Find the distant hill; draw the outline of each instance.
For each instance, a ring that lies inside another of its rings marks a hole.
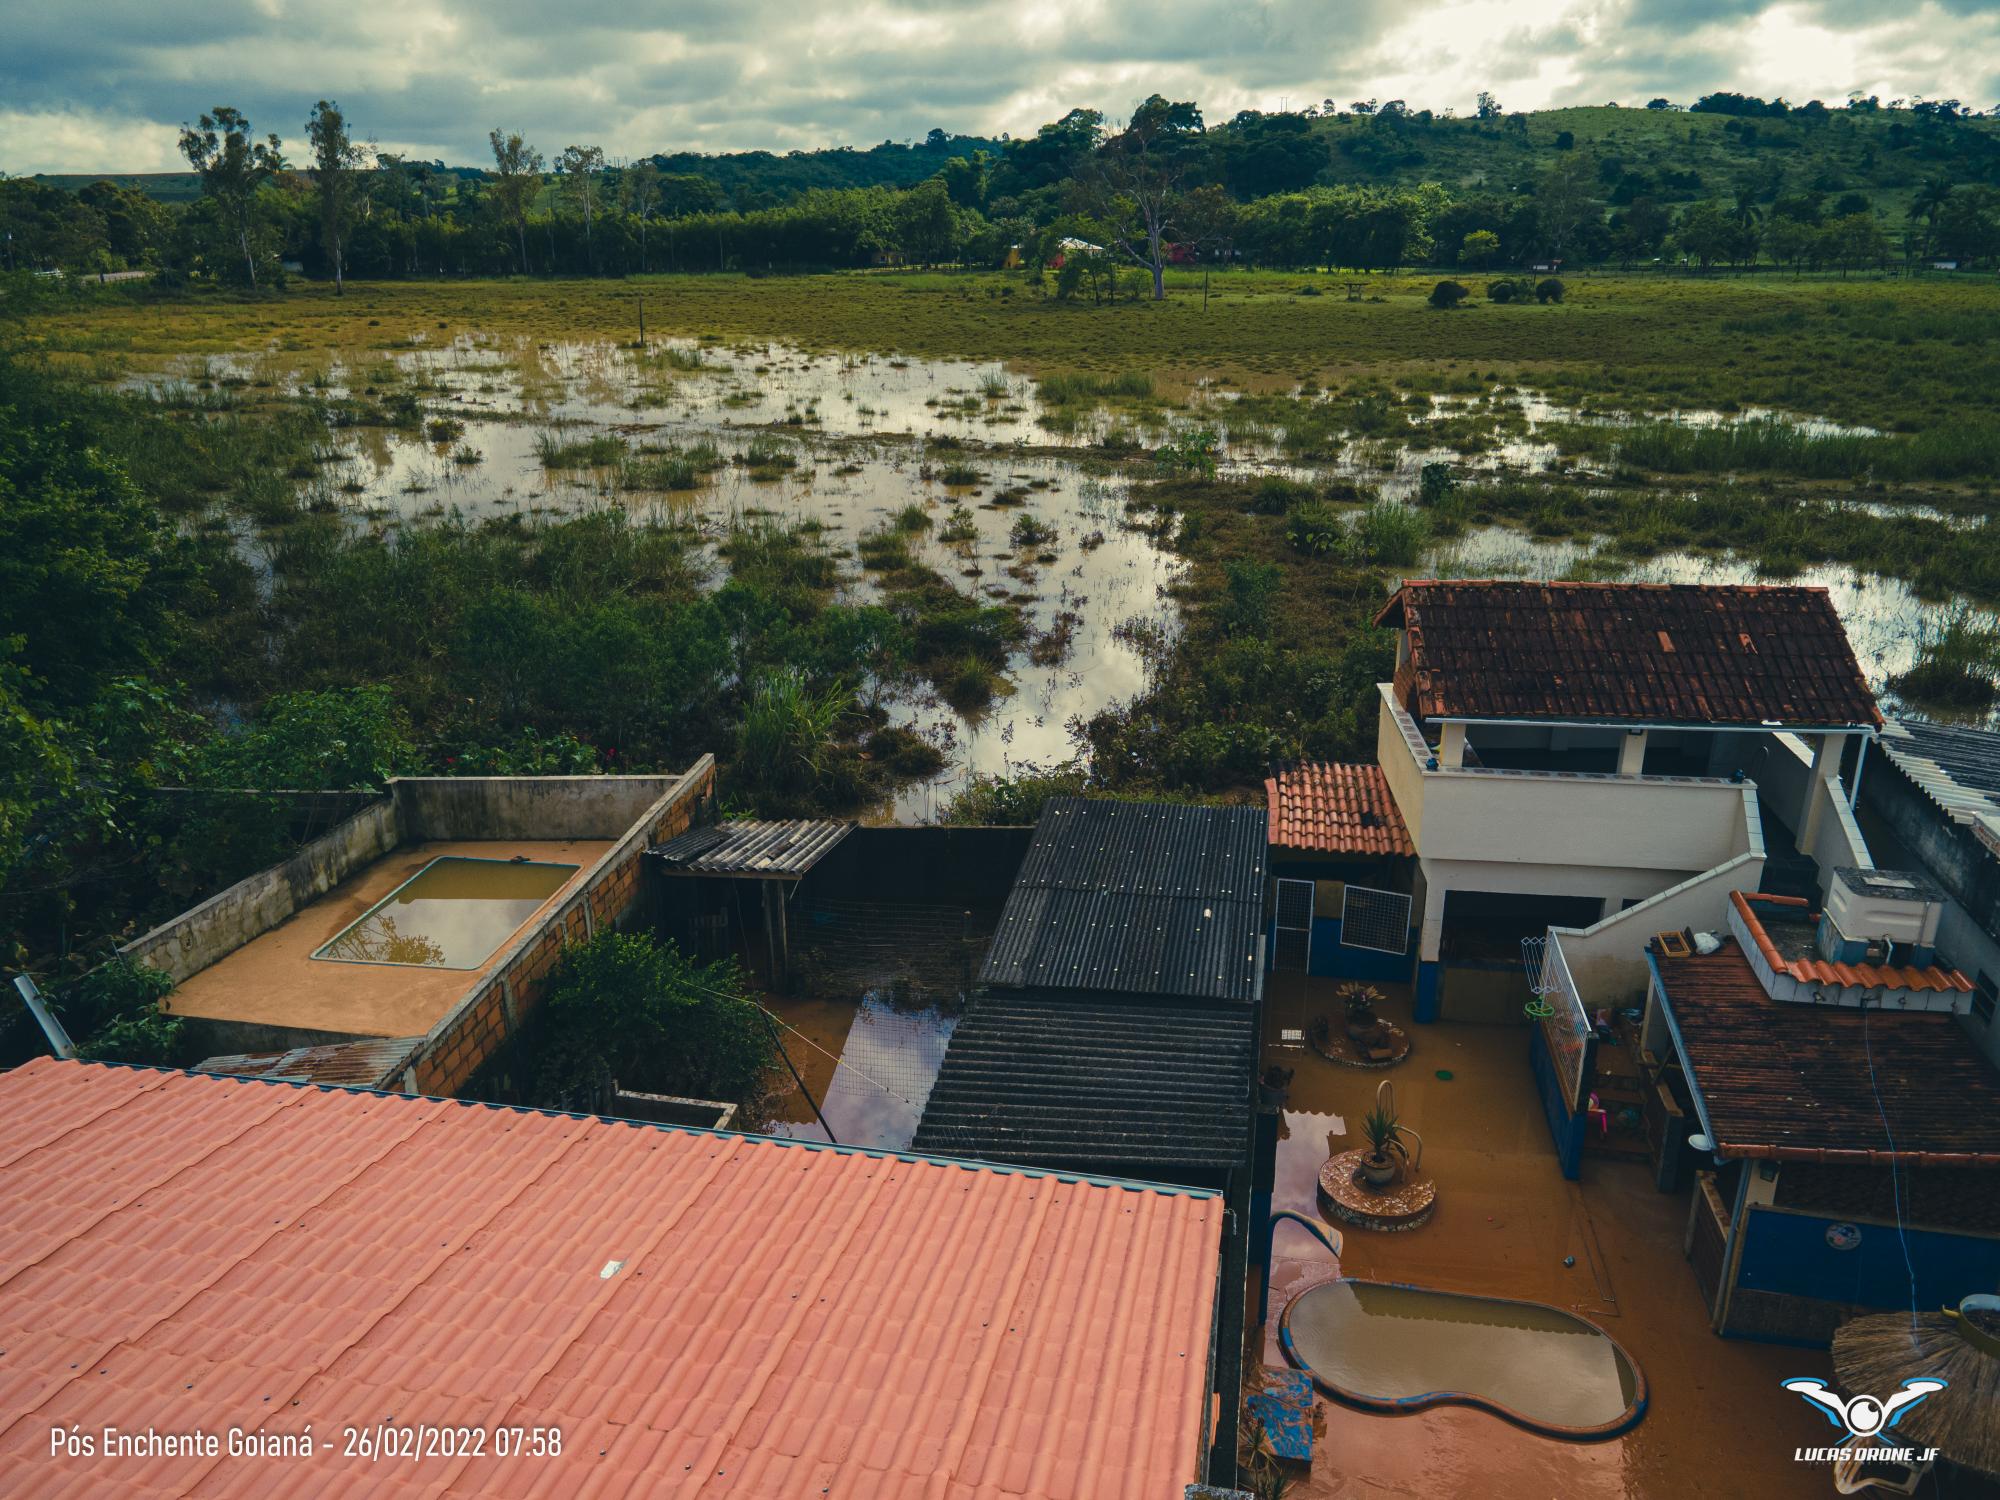
[[[1751,113],[1599,106],[1505,114],[1489,119],[1404,112],[1242,115],[1209,121],[1209,139],[1220,175],[1237,197],[1245,199],[1322,184],[1443,185],[1458,195],[1512,192],[1535,182],[1564,151],[1585,152],[1595,161],[1600,193],[1612,210],[1643,196],[1669,206],[1710,199],[1771,203],[1782,197],[1859,195],[1880,212],[1900,216],[1923,181],[1941,177],[1955,184],[2000,184],[2000,117],[1943,119],[1900,109],[1764,112],[1759,100],[1724,102]],[[947,160],[983,151],[999,159],[1009,141],[936,131],[922,141],[789,152],[663,153],[652,158],[666,173],[705,176],[737,208],[767,207],[808,189],[911,185],[933,176]],[[36,180],[73,190],[100,179],[134,187],[161,201],[180,204],[199,196],[192,173],[43,175]],[[445,169],[454,175],[479,176],[471,166]]]
[[[161,202],[172,203],[192,202],[200,196],[200,179],[192,172],[133,174],[104,172],[77,174],[32,174],[32,179],[73,193],[95,182],[109,182],[117,186],[136,189]]]
[[[1601,190],[1614,208],[1641,195],[1669,204],[1745,196],[1755,203],[1817,192],[1830,200],[1857,191],[1879,210],[1900,214],[1923,180],[1941,175],[1958,184],[2000,184],[2000,118],[1927,119],[1903,109],[1755,117],[1674,109],[1587,107],[1529,112],[1497,119],[1337,116],[1309,120],[1306,133],[1325,154],[1319,182],[1414,184],[1435,181],[1454,191],[1505,193],[1535,181],[1564,149],[1587,152],[1596,160]],[[1220,135],[1257,140],[1279,116],[1265,116],[1225,126]]]

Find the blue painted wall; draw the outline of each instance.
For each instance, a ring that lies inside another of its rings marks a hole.
[[[1373,949],[1342,946],[1340,939],[1342,924],[1341,919],[1314,917],[1312,925],[1309,973],[1317,977],[1407,984],[1411,979],[1416,932],[1412,930],[1408,949],[1402,954],[1392,954]],[[1267,967],[1274,964],[1277,946],[1275,919],[1266,928]]]
[[[1828,1245],[1825,1236],[1832,1219],[1752,1208],[1747,1217],[1738,1284],[1754,1290],[1884,1308],[1907,1308],[1911,1301],[1910,1273],[1895,1226],[1860,1221],[1861,1241],[1853,1250],[1839,1251]],[[1990,1292],[2000,1285],[2000,1240],[1911,1228],[1907,1232],[1909,1263],[1915,1267],[1917,1306],[1929,1312],[1974,1292]]]
[[[1530,1058],[1533,1077],[1564,1177],[1573,1180],[1578,1178],[1588,1123],[1588,1115],[1572,1116],[1569,1112],[1559,1074],[1550,1055],[1540,1025],[1530,1027]]]

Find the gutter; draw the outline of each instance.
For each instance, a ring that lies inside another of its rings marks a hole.
[[[1424,715],[1425,722],[1519,727],[1618,730],[1728,732],[1753,734],[1798,733],[1853,733],[1861,735],[1865,741],[1881,734],[1879,727],[1865,724],[1829,724],[1821,725],[1781,722],[1754,724],[1722,724],[1700,721],[1666,722],[1611,720],[1575,720],[1470,716],[1462,715]]]

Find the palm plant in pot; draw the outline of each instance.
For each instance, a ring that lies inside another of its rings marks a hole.
[[[1395,1180],[1409,1159],[1405,1128],[1400,1123],[1391,1098],[1386,1099],[1378,1093],[1377,1102],[1363,1119],[1361,1128],[1372,1149],[1361,1159],[1360,1168],[1363,1179],[1370,1187],[1383,1188]]]

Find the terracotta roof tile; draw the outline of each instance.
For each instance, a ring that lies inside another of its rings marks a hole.
[[[1363,855],[1414,855],[1415,849],[1384,774],[1378,765],[1309,762],[1283,769],[1265,782],[1269,821],[1269,841],[1273,847],[1297,851]]]
[[[1675,724],[1778,724],[1796,727],[1879,726],[1882,718],[1826,589],[1816,587],[1463,581],[1407,581],[1377,617],[1377,623],[1407,629],[1410,650],[1396,681],[1408,706],[1422,718],[1575,720]]]
[[[1857,1163],[1889,1161],[1891,1132],[1898,1158],[1918,1164],[2000,1167],[2000,1078],[1949,1012],[1869,1010],[1776,1001],[1768,995],[1733,936],[1714,954],[1676,957],[1654,949],[1653,958],[1693,1086],[1724,1156]]]
[[[1748,897],[1741,891],[1731,891],[1730,898],[1767,963],[1778,972],[1801,981],[1840,986],[1938,992],[1947,991],[1968,992],[1974,987],[1962,972],[1933,964],[1923,968],[1839,963],[1818,957],[1785,959],[1757,916],[1757,907],[1766,904],[1804,908],[1809,904],[1801,898],[1767,895]]]
[[[40,1059],[0,1079],[0,1493],[15,1497],[94,1494],[297,1495],[848,1496],[1176,1497],[1197,1474],[1223,1207],[1216,1195],[406,1096]],[[48,1430],[74,1422],[86,1428],[299,1430],[337,1445],[312,1459],[51,1458]],[[560,1426],[564,1455],[368,1463],[341,1456],[342,1426],[383,1421]]]

